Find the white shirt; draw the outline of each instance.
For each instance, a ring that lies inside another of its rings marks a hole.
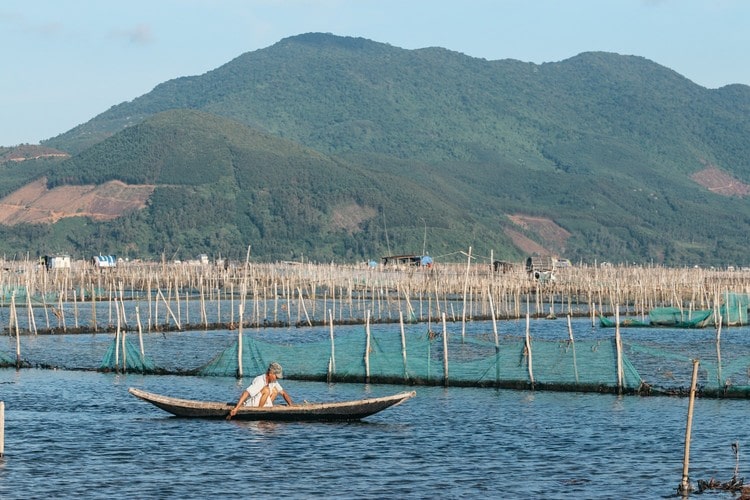
[[[243,405],[257,407],[260,402],[262,388],[263,389],[267,384],[272,393],[275,390],[280,395],[283,391],[282,386],[277,382],[268,383],[265,373],[254,378],[251,384],[245,391],[249,396]],[[273,403],[272,398],[269,397],[265,403],[264,407],[272,407]]]

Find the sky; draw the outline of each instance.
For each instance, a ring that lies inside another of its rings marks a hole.
[[[441,47],[486,60],[512,59],[539,64],[564,60],[586,51],[602,51],[641,56],[673,70],[705,88],[716,88],[733,83],[750,84],[750,1],[746,0],[1,0],[0,13],[0,146],[35,144],[69,130],[114,106],[147,93],[160,83],[175,78],[202,74],[218,67],[244,53],[265,48],[287,37],[314,31],[360,37],[406,49]]]

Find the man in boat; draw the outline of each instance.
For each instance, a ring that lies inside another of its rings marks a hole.
[[[282,366],[276,362],[270,363],[266,372],[254,378],[251,384],[243,392],[234,408],[229,413],[227,420],[236,415],[240,407],[244,406],[261,407],[272,407],[274,400],[281,395],[289,406],[293,405],[292,399],[277,381],[283,377]]]

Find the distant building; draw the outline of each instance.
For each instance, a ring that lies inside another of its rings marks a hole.
[[[100,268],[115,268],[117,265],[117,260],[116,256],[108,255],[106,256],[100,255],[92,257],[92,263],[95,267]]]
[[[56,269],[71,269],[71,259],[69,255],[59,255],[53,256],[45,255],[40,259],[45,268],[49,270]]]
[[[408,254],[410,255],[399,255],[382,257],[381,260],[384,266],[391,264],[400,265],[421,266],[429,268],[433,266],[433,260],[430,256],[414,255]]]

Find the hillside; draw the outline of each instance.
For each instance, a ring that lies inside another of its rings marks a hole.
[[[485,61],[440,48],[406,50],[367,40],[308,33],[286,39],[270,47],[245,54],[204,75],[172,79],[135,100],[115,106],[82,125],[43,143],[74,155],[46,172],[51,187],[73,183],[87,185],[116,180],[129,184],[158,185],[143,211],[98,227],[97,233],[111,236],[113,247],[129,233],[114,226],[136,223],[138,235],[157,234],[137,251],[151,254],[169,246],[212,253],[258,244],[259,256],[272,259],[304,254],[321,258],[367,259],[389,251],[419,252],[426,242],[434,255],[454,253],[471,245],[485,253],[518,258],[533,248],[576,260],[641,261],[676,265],[744,263],[750,209],[745,199],[750,178],[750,87],[737,85],[710,91],[645,58],[605,53],[585,53],[564,61],[538,65],[509,60]],[[179,203],[196,202],[204,190],[206,198],[253,200],[243,205],[234,202],[208,210],[212,217],[191,223],[168,214],[208,209]],[[201,111],[191,119],[169,115],[175,108]],[[344,232],[330,231],[331,221],[349,228]],[[225,228],[217,236],[208,221]],[[227,136],[228,122],[239,128]],[[214,192],[220,179],[227,187]]]
[[[379,242],[388,239],[405,251],[416,252],[424,244],[422,231],[403,231],[404,224],[413,224],[414,209],[437,236],[430,248],[446,252],[450,241],[470,238],[472,227],[477,224],[469,214],[469,203],[459,204],[461,194],[447,187],[445,193],[456,201],[447,207],[419,183],[384,173],[376,175],[357,164],[331,157],[227,119],[191,110],[174,110],[158,114],[111,137],[49,170],[45,187],[37,181],[0,199],[0,223],[17,224],[19,232],[29,227],[17,222],[65,221],[67,243],[74,242],[77,249],[136,257],[185,252],[188,256],[203,253],[241,258],[250,243],[255,254],[280,259],[310,258],[323,260],[337,255],[350,260],[379,255]],[[67,244],[54,229],[45,234],[50,246]],[[107,193],[109,203],[103,208],[100,193]],[[60,201],[53,211],[51,199]]]

